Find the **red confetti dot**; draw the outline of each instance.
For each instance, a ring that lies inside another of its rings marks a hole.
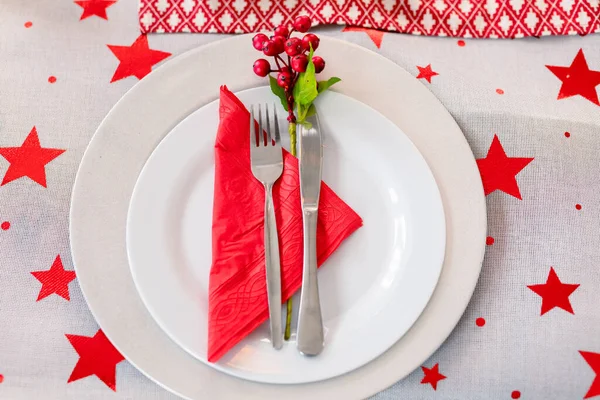
[[[519,399],[521,396],[521,392],[516,390],[511,393],[511,398],[514,399]]]
[[[489,236],[486,239],[486,244],[489,246],[493,245],[495,241],[495,239],[493,237]]]
[[[48,82],[51,83],[55,83],[57,80],[58,79],[54,76],[50,76],[48,79]]]
[[[502,89],[498,88],[497,90],[496,88],[496,93],[502,95],[504,94],[504,91]]]
[[[457,46],[464,47],[466,44],[464,40],[458,40],[457,44],[459,45]]]
[[[1,373],[0,375],[0,383],[2,383],[4,379],[3,375]]]
[[[564,135],[567,139],[568,138],[572,135],[568,132],[565,132]]]
[[[26,21],[28,22],[25,22],[24,26],[26,27],[24,28],[29,28],[33,25],[31,21]]]
[[[583,207],[579,204],[576,204],[575,207],[577,210],[581,210],[582,208]]]
[[[477,318],[475,322],[478,327],[482,327],[484,326],[486,322],[484,318],[480,317],[478,318]]]
[[[0,226],[1,229],[6,231],[7,230],[10,228],[10,223],[8,221],[4,221],[6,222],[3,222]]]

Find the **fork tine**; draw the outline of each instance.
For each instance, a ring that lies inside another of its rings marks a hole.
[[[258,139],[259,137],[258,144],[257,144],[259,147],[264,145],[264,134],[263,125],[261,104],[258,104]]]
[[[270,146],[272,141],[271,136],[270,120],[269,115],[269,108],[268,104],[265,104],[266,122],[266,145],[269,146]]]
[[[255,126],[254,111],[254,107],[250,105],[250,144],[251,148],[256,146],[256,131]]]
[[[271,119],[269,113],[269,105],[265,103],[265,108],[267,115],[267,146],[271,146],[272,141],[271,126]]]
[[[274,113],[274,136],[275,144],[278,145],[280,144],[281,137],[280,139],[279,123],[277,113],[277,107],[275,103],[274,104],[274,109],[273,107]]]

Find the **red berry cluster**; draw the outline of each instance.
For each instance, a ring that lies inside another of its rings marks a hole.
[[[272,68],[268,60],[264,59],[259,59],[255,61],[253,68],[254,72],[259,76],[264,77],[273,72],[277,72],[277,82],[279,86],[285,89],[292,87],[297,78],[298,74],[305,71],[309,62],[307,54],[312,46],[313,51],[317,49],[319,45],[319,38],[314,34],[308,33],[301,39],[290,36],[296,31],[301,33],[305,33],[310,29],[312,22],[308,16],[299,16],[294,21],[291,29],[283,25],[277,27],[274,31],[274,35],[269,38],[264,34],[260,33],[253,37],[253,44],[254,48],[262,52],[267,56],[275,58],[276,69]],[[315,66],[315,72],[319,73],[325,68],[325,62],[320,56],[314,56],[312,60]],[[283,52],[287,55],[287,61],[282,57]]]

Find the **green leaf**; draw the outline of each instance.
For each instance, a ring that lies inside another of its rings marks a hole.
[[[306,121],[302,122],[301,125],[305,128],[303,129],[310,130],[312,128],[312,124],[310,122]]]
[[[306,117],[306,115],[308,108],[300,103],[296,103],[297,117],[297,122],[299,122],[299,123],[303,122]]]
[[[302,106],[301,104],[298,113],[298,120],[297,118],[298,123],[311,125],[306,120],[306,118],[310,117],[316,114],[316,109],[313,103],[309,106]]]
[[[277,84],[277,79],[270,75],[269,76],[269,81],[271,90],[281,101],[281,103],[283,107],[287,112],[288,110],[288,106],[285,91],[282,87]]]
[[[336,83],[340,82],[341,80],[340,78],[336,77],[331,77],[329,80],[325,81],[321,81],[317,83],[317,87],[318,93],[321,93],[329,88]]]
[[[317,84],[315,74],[315,67],[312,61],[313,52],[312,45],[308,57],[309,61],[305,72],[300,73],[294,88],[294,95],[295,101],[299,104],[306,106],[310,105],[315,100],[319,93],[317,90]]]

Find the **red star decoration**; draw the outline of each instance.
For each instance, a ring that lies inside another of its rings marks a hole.
[[[116,0],[82,0],[73,2],[77,4],[83,8],[83,12],[80,18],[82,20],[94,15],[106,20],[108,19],[106,9],[112,5],[116,3]]]
[[[434,76],[440,75],[438,73],[432,70],[431,65],[432,64],[430,64],[425,67],[416,66],[418,67],[419,73],[417,77],[417,79],[422,79],[420,78],[426,79],[430,84],[431,82],[431,78]]]
[[[363,32],[367,34],[376,46],[377,48],[381,47],[382,40],[385,32],[378,30],[359,27],[346,26],[341,32]]]
[[[596,375],[587,393],[584,398],[585,399],[596,396],[600,395],[600,353],[594,353],[590,352],[580,351],[580,353],[588,364],[592,369]]]
[[[438,382],[446,378],[447,377],[439,373],[439,364],[437,363],[430,369],[423,366],[421,367],[424,373],[424,377],[421,381],[421,384],[425,384],[429,383],[434,388],[432,389],[437,390],[437,386]]]
[[[23,177],[28,177],[44,187],[46,187],[46,182],[45,165],[66,151],[65,150],[48,148],[42,148],[40,144],[35,125],[21,146],[22,147],[0,147],[0,155],[8,161],[10,165],[6,173],[0,186],[2,186],[10,182]]]
[[[59,254],[55,259],[50,269],[46,271],[36,271],[31,273],[38,281],[43,284],[36,301],[39,301],[52,294],[56,294],[69,301],[70,299],[69,291],[68,287],[69,283],[75,279],[76,275],[74,271],[65,271]]]
[[[555,66],[546,65],[547,68],[558,78],[562,81],[562,84],[557,99],[561,99],[579,95],[599,106],[600,104],[595,87],[600,84],[600,71],[590,70],[581,48],[569,67]]]
[[[111,79],[111,83],[130,76],[135,76],[139,79],[141,79],[151,72],[153,66],[171,55],[171,53],[150,49],[148,43],[147,35],[140,35],[131,46],[125,46],[107,45],[113,54],[119,59],[120,63]]]
[[[547,280],[545,284],[529,285],[527,287],[537,294],[542,297],[541,315],[542,315],[556,307],[561,308],[569,313],[574,314],[571,304],[568,297],[581,285],[577,284],[565,284],[560,281],[554,269],[551,267]]]
[[[96,334],[92,337],[66,334],[67,338],[80,357],[69,378],[68,383],[87,377],[91,375],[95,375],[103,382],[114,391],[116,391],[116,365],[125,359],[109,341],[102,331],[98,330]]]
[[[516,178],[516,175],[530,163],[535,158],[526,158],[508,157],[505,152],[497,136],[495,134],[492,143],[485,158],[477,159],[477,163],[483,183],[485,195],[488,195],[496,190],[500,190],[521,200],[522,199]]]

